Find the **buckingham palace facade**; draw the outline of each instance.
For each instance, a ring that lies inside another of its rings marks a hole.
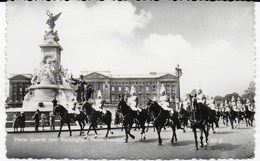
[[[179,97],[178,90],[178,78],[174,74],[168,73],[161,73],[151,72],[147,74],[133,75],[120,75],[112,74],[108,71],[92,72],[85,71],[80,73],[83,75],[83,79],[88,83],[91,84],[94,89],[93,98],[96,98],[97,92],[99,90],[101,91],[103,99],[110,104],[114,104],[118,103],[119,99],[119,94],[129,94],[130,92],[131,86],[134,86],[136,90],[136,93],[139,99],[139,105],[143,107],[148,98],[150,99],[159,98],[161,85],[164,84],[166,89],[166,93],[170,96],[172,102]],[[9,79],[9,97],[6,104],[10,107],[21,107],[23,99],[28,90],[29,85],[30,87],[32,75],[30,74],[18,74],[16,75],[12,75]],[[75,87],[72,88],[75,89]]]
[[[178,90],[178,78],[174,74],[168,73],[162,73],[150,72],[149,74],[131,75],[118,75],[112,74],[108,71],[95,72],[91,72],[85,71],[87,72],[81,72],[85,81],[90,84],[91,84],[95,91],[93,97],[95,98],[98,90],[101,90],[102,96],[104,100],[108,103],[117,103],[119,100],[119,94],[129,94],[130,92],[131,86],[134,86],[136,90],[136,93],[139,99],[139,103],[142,107],[148,98],[152,99],[156,98],[158,100],[160,93],[160,89],[162,84],[166,87],[166,92],[170,97],[172,102],[179,97]]]

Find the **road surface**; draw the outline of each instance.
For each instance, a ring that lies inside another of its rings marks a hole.
[[[128,143],[124,143],[125,134],[119,129],[113,129],[114,134],[110,135],[108,139],[105,138],[105,130],[98,131],[98,136],[95,140],[93,131],[91,131],[89,137],[85,140],[83,136],[79,136],[79,131],[73,131],[73,136],[69,137],[69,132],[63,132],[60,138],[57,138],[57,132],[24,133],[9,133],[6,138],[7,156],[9,158],[65,158],[82,159],[86,158],[91,159],[118,159],[122,158],[129,159],[174,159],[179,158],[179,159],[202,158],[206,159],[211,158],[252,158],[254,155],[254,149],[255,145],[254,138],[254,127],[246,127],[243,123],[240,129],[232,129],[221,124],[218,133],[214,134],[210,130],[209,145],[196,151],[194,148],[194,140],[192,130],[188,128],[186,133],[183,133],[182,130],[178,130],[177,133],[178,141],[174,143],[170,143],[172,132],[170,128],[162,131],[163,145],[158,147],[157,142],[157,134],[151,127],[148,133],[146,133],[146,140],[140,141],[140,130],[131,132],[137,137],[134,140],[130,138]]]

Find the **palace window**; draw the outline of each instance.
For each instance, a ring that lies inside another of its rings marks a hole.
[[[153,85],[153,92],[156,92],[156,87],[157,86]]]
[[[121,92],[122,88],[120,87],[118,87],[118,91]]]
[[[141,86],[139,86],[139,93],[143,92],[143,87]]]
[[[149,92],[149,88],[150,87],[146,86],[146,92]]]
[[[129,92],[129,87],[125,87],[125,91],[128,92]]]
[[[111,91],[114,92],[115,90],[115,88],[113,87],[111,87]]]

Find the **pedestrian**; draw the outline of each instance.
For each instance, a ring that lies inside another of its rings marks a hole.
[[[40,116],[40,112],[38,108],[33,116],[34,121],[35,119],[35,131],[38,131],[39,123]]]
[[[13,125],[12,126],[14,130],[14,132],[18,132],[19,124],[19,115],[17,111],[13,116]]]
[[[42,113],[41,116],[41,126],[43,131],[44,129],[44,128],[46,124],[46,118],[47,118],[46,114]]]
[[[53,109],[49,114],[50,130],[55,130],[55,117]]]
[[[21,112],[20,117],[19,115],[20,128],[20,132],[24,132],[25,124],[25,116],[24,112]]]

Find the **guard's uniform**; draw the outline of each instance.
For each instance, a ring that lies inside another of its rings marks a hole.
[[[170,106],[169,102],[169,98],[165,93],[166,91],[164,85],[162,84],[160,92],[162,95],[163,96],[160,96],[159,100],[159,104],[164,110],[169,111],[172,115],[174,111],[172,110],[174,109],[169,108],[169,104]]]
[[[93,106],[95,110],[100,112],[104,113],[107,111],[103,110],[103,106],[104,100],[102,99],[102,95],[100,90],[98,90],[97,100],[96,98],[95,102],[94,106]]]
[[[236,104],[234,97],[232,97],[231,101],[231,105],[232,107],[235,112],[239,112],[239,110]]]
[[[229,104],[226,99],[225,104],[225,105],[224,109],[225,107],[224,111],[226,112],[230,112]]]
[[[132,96],[131,97],[127,99],[127,103],[130,108],[134,111],[138,111],[141,112],[141,109],[137,107],[138,105],[138,98],[135,94],[136,92],[135,91],[135,87],[133,86],[132,85],[131,90],[130,92]]]
[[[208,103],[208,106],[212,109],[210,110],[216,111],[215,106],[215,102],[213,98],[211,98]]]

